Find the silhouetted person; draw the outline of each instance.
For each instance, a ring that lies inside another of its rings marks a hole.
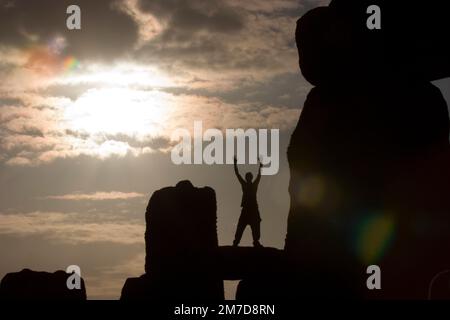
[[[245,181],[240,175],[237,166],[237,160],[235,156],[234,161],[234,171],[241,185],[243,193],[241,204],[242,208],[233,243],[234,247],[238,245],[242,237],[244,231],[247,225],[251,226],[253,241],[253,245],[256,247],[262,247],[259,241],[260,237],[260,224],[261,220],[257,202],[257,190],[261,177],[261,170],[262,164],[260,162],[258,174],[255,180],[253,182],[253,176],[251,172],[247,172],[245,176]]]

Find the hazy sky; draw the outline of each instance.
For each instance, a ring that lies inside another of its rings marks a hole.
[[[194,120],[201,120],[208,128],[277,128],[281,130],[280,170],[277,175],[263,177],[260,185],[259,200],[262,219],[262,245],[283,248],[289,200],[287,189],[289,176],[285,153],[288,141],[310,87],[300,75],[294,38],[295,21],[310,8],[329,2],[317,0],[126,0],[122,1],[102,0],[65,1],[61,0],[0,0],[0,275],[25,268],[53,271],[75,264],[80,266],[89,298],[118,298],[125,278],[144,273],[144,213],[149,198],[153,191],[189,178],[196,186],[210,186],[215,189],[218,203],[218,228],[220,244],[231,244],[240,210],[240,188],[229,165],[174,166],[170,159],[170,134],[178,127],[192,129]],[[81,30],[66,30],[66,9],[69,4],[78,4],[81,9]],[[449,102],[450,81],[438,82]],[[243,238],[243,245],[252,244],[248,229]],[[256,171],[256,167],[242,166],[243,174],[247,168]]]

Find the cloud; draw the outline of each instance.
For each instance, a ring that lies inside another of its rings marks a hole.
[[[145,254],[144,243],[136,244],[127,244],[103,242],[91,243],[68,243],[51,240],[36,234],[25,237],[6,235],[0,235],[0,253],[2,260],[0,267],[0,279],[7,273],[21,270],[25,267],[34,270],[44,270],[49,271],[64,270],[70,265],[74,264],[80,266],[82,276],[86,283],[88,299],[119,299],[123,284],[126,278],[133,277],[143,274]]]
[[[195,120],[203,120],[205,127],[221,129],[243,127],[293,129],[299,114],[297,98],[304,95],[298,88],[306,86],[292,76],[299,73],[294,37],[295,20],[304,11],[322,1],[311,0],[243,1],[227,0],[120,0],[78,1],[82,14],[82,31],[69,31],[65,28],[66,8],[70,1],[45,0],[41,2],[17,0],[12,7],[0,0],[0,77],[5,80],[0,84],[0,141],[1,161],[11,166],[37,166],[62,158],[92,157],[103,160],[112,157],[122,158],[156,152],[169,152],[171,145],[169,137],[177,127],[190,128]],[[66,71],[64,62],[67,57],[76,57],[78,68]],[[47,5],[52,5],[53,10],[41,10]]]
[[[76,201],[87,200],[91,201],[114,200],[121,200],[137,198],[145,197],[146,195],[141,193],[133,192],[127,192],[112,191],[108,192],[98,192],[86,194],[80,193],[76,193],[60,195],[47,196],[40,199],[63,200],[72,200]]]
[[[51,212],[41,212],[37,212],[6,214],[0,213],[0,234],[20,236],[25,237],[25,236],[40,235],[50,239],[73,244],[82,243],[103,242],[107,242],[123,244],[142,244],[144,240],[144,231],[145,227],[141,221],[124,216],[112,216],[97,214],[69,213]]]
[[[279,14],[288,11],[297,13],[297,11],[303,8],[305,1],[281,0],[262,1],[258,0],[249,0],[245,1],[235,0],[227,0],[227,4],[228,3],[235,8],[244,9],[250,12],[262,13],[267,14]]]
[[[13,0],[14,6],[5,6],[11,0],[1,0],[0,5],[0,38],[3,44],[18,47],[28,46],[33,43],[44,44],[57,35],[66,39],[68,53],[80,59],[110,59],[120,56],[132,48],[138,38],[138,32],[137,25],[131,17],[120,9],[120,4],[124,1],[108,0],[77,0],[76,4],[81,8],[81,30],[74,31],[66,29],[66,20],[68,16],[65,10],[74,2],[69,0],[43,0],[39,1]]]
[[[213,29],[203,29],[199,26],[192,29],[180,24],[173,22],[157,37],[138,50],[135,55],[142,63],[156,64],[174,76],[183,78],[187,81],[195,81],[197,86],[208,86],[225,90],[239,87],[245,82],[261,81],[285,72],[297,72],[297,55],[293,38],[295,18],[283,16],[267,16],[257,13],[252,13],[241,10],[239,14],[245,22],[239,29],[224,33],[218,32]]]
[[[0,106],[3,111],[0,116],[0,147],[5,157],[4,162],[9,165],[34,166],[51,162],[59,158],[74,158],[85,155],[99,159],[114,157],[139,156],[146,153],[171,151],[170,137],[176,128],[192,128],[193,122],[201,119],[207,128],[276,128],[288,130],[294,127],[299,115],[298,109],[292,109],[274,105],[263,105],[252,103],[231,104],[213,96],[208,97],[192,94],[179,94],[156,90],[121,88],[97,88],[88,90],[75,100],[60,97],[42,96],[35,94],[24,94],[18,105]]]
[[[228,5],[226,1],[214,0],[194,0],[190,1],[178,0],[140,0],[139,7],[145,12],[149,12],[167,21],[168,26],[167,30],[184,30],[187,32],[198,32],[203,30],[207,30],[216,33],[226,33],[240,31],[243,27],[243,18],[238,11]]]
[[[145,257],[145,253],[140,253],[118,264],[97,269],[95,276],[87,276],[83,278],[89,285],[88,296],[89,294],[89,299],[119,299],[122,288],[125,280],[130,277],[137,277],[144,273]]]
[[[70,1],[43,0],[38,3],[21,0],[16,0],[13,8],[0,5],[0,37],[5,48],[0,50],[0,56],[18,66],[29,66],[28,70],[22,68],[9,74],[7,78],[16,77],[15,84],[32,83],[36,85],[49,85],[39,77],[29,73],[30,69],[47,67],[59,59],[41,49],[48,47],[53,51],[51,43],[62,38],[66,44],[59,54],[63,56],[73,56],[86,65],[93,59],[102,63],[126,59],[137,61],[142,65],[154,65],[169,72],[171,77],[177,79],[186,85],[207,86],[222,90],[240,87],[244,84],[267,79],[286,72],[297,72],[297,54],[294,41],[295,21],[305,10],[328,1],[315,0],[240,1],[232,0],[101,0],[96,1],[82,0],[77,2],[82,11],[82,31],[70,31],[65,28],[65,9]],[[24,36],[24,30],[33,30],[37,40],[30,42],[30,37]],[[40,9],[52,5],[52,11]]]
[[[156,16],[150,13],[143,12],[140,7],[139,0],[125,0],[119,8],[123,12],[130,16],[134,20],[138,27],[138,40],[135,44],[134,48],[139,48],[142,44],[151,40],[159,34],[161,33],[164,27],[163,22],[157,19]]]
[[[10,159],[9,159],[5,162],[7,165],[24,166],[28,166],[32,165],[32,161],[30,159],[22,157],[14,157]]]

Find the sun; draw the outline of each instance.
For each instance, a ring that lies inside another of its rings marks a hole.
[[[70,129],[79,132],[87,133],[91,135],[100,134],[114,135],[119,134],[138,137],[158,135],[168,121],[172,103],[170,95],[161,90],[161,87],[170,85],[168,79],[157,75],[155,72],[128,66],[120,66],[110,70],[102,70],[95,66],[89,69],[92,72],[71,77],[65,80],[67,84],[90,84],[91,88],[87,90],[64,110],[64,119]]]
[[[71,129],[92,134],[102,133],[107,134],[123,134],[131,136],[135,136],[156,135],[167,120],[168,109],[170,108],[170,103],[166,94],[157,90],[147,91],[125,88],[110,88],[90,89],[81,96],[72,104],[65,109],[65,118]]]

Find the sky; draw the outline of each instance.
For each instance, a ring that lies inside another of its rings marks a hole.
[[[262,177],[258,196],[262,220],[262,245],[283,248],[289,204],[288,186],[289,178],[286,149],[310,86],[300,74],[294,35],[296,20],[311,8],[329,3],[325,0],[95,0],[68,1],[62,0],[0,0],[0,277],[26,267],[35,270],[55,271],[73,264],[80,266],[89,299],[117,299],[126,278],[144,274],[144,214],[149,198],[154,191],[188,178],[197,186],[209,186],[215,189],[218,205],[218,234],[220,246],[231,244],[239,215],[241,191],[231,165],[173,165],[169,153],[175,143],[169,138],[176,127],[192,130],[194,121],[201,120],[205,128],[264,128],[280,130],[280,169],[277,175]],[[68,30],[66,9],[71,3],[81,7],[81,30]],[[436,83],[450,102],[450,83],[448,79]],[[242,244],[251,245],[250,231],[246,230]],[[256,166],[242,165],[242,172],[257,170]],[[227,282],[227,297],[231,297],[233,284]]]

